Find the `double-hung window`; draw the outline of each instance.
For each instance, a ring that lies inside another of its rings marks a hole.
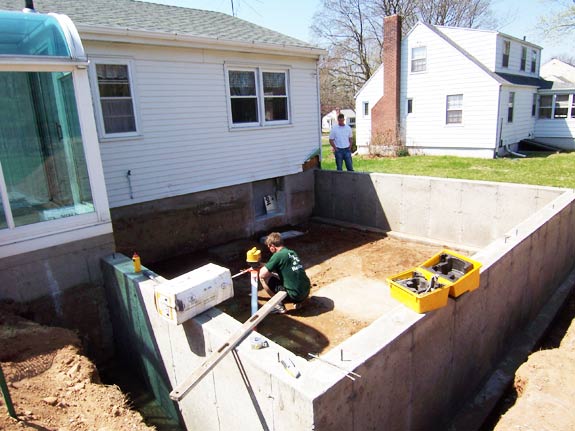
[[[555,94],[555,101],[554,118],[559,119],[568,118],[569,102],[569,94]]]
[[[502,67],[507,67],[509,66],[510,48],[511,42],[507,40],[503,40],[503,48],[502,63]]]
[[[553,96],[551,95],[541,95],[539,101],[539,113],[538,118],[543,119],[550,119],[551,117],[553,106]]]
[[[507,119],[508,123],[512,123],[513,121],[514,108],[514,104],[515,92],[511,92],[509,93],[508,106],[508,117]]]
[[[455,95],[448,95],[446,103],[446,124],[462,124],[463,100],[463,94],[457,94]]]
[[[422,72],[426,71],[426,66],[427,58],[426,47],[417,47],[412,49],[411,72]]]
[[[536,72],[537,56],[537,52],[536,50],[532,50],[531,53],[531,65],[530,69],[531,73],[535,73]]]
[[[288,72],[284,70],[278,71],[259,68],[227,68],[227,78],[231,123],[232,127],[253,126],[262,126],[278,124],[286,124],[290,122],[289,107],[289,91]]]
[[[527,49],[526,47],[522,47],[521,56],[520,69],[521,71],[525,71],[526,70],[527,54]]]
[[[117,137],[133,135],[137,133],[137,123],[131,78],[129,63],[100,62],[96,60],[94,74],[96,91],[99,102],[97,108],[97,113],[99,129],[101,137]]]

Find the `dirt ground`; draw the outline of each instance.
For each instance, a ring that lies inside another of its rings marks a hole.
[[[0,430],[22,430],[75,431],[152,430],[143,421],[140,414],[130,409],[129,402],[116,386],[101,385],[95,366],[83,355],[77,335],[68,330],[37,325],[13,314],[15,306],[0,308],[0,360],[19,419],[15,421],[6,414],[6,405],[0,399]],[[387,277],[412,267],[438,252],[442,247],[416,244],[374,233],[323,225],[311,225],[295,228],[305,234],[286,240],[286,245],[298,252],[312,281],[312,296],[303,310],[289,310],[287,315],[270,315],[257,330],[303,357],[308,352],[323,352],[369,324],[369,319],[353,319],[341,314],[318,293],[320,289],[350,275],[383,281]],[[572,407],[575,397],[575,330],[573,324],[564,338],[566,325],[563,321],[564,328],[553,335],[556,339],[547,350],[533,354],[517,373],[516,391],[520,396],[514,407],[507,409],[498,425],[495,420],[496,430],[542,430],[565,431],[575,429],[575,419]],[[245,240],[232,243],[205,251],[148,266],[165,278],[172,278],[209,262],[228,267],[234,274],[245,268],[245,252],[255,245],[262,250],[263,260],[269,259],[269,252],[256,241]],[[240,276],[234,280],[235,298],[222,304],[222,308],[241,321],[246,320],[250,313],[249,276]],[[259,299],[262,304],[267,298],[260,290]],[[569,324],[573,318],[573,312],[564,319]],[[572,296],[570,305],[575,311],[575,301]]]

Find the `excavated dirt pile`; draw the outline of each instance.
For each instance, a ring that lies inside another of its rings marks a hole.
[[[0,364],[4,373],[18,420],[11,418],[8,414],[3,398],[0,398],[0,430],[12,431],[28,429],[33,430],[64,431],[110,431],[123,430],[146,431],[155,429],[145,425],[140,414],[130,409],[125,395],[115,386],[108,386],[101,384],[97,371],[93,363],[82,354],[79,340],[75,333],[67,329],[42,326],[18,316],[14,312],[13,307],[0,305]]]

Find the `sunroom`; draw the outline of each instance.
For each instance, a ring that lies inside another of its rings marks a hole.
[[[112,233],[112,229],[94,118],[87,70],[88,62],[75,26],[67,16],[56,14],[41,14],[30,10],[22,12],[0,11],[0,259]]]

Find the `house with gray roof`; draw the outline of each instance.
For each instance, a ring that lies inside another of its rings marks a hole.
[[[66,14],[75,23],[86,52],[93,104],[108,197],[118,251],[130,254],[137,250],[145,263],[289,224],[305,220],[311,211],[313,187],[311,166],[316,164],[321,145],[320,115],[317,66],[322,50],[307,43],[223,13],[130,0],[37,0],[34,5],[38,12]],[[0,10],[22,10],[25,1],[0,0]]]
[[[452,155],[489,158],[516,152],[521,140],[559,137],[563,139],[550,139],[558,148],[575,149],[575,129],[568,125],[568,117],[575,114],[572,91],[557,97],[554,83],[543,79],[540,74],[542,48],[532,43],[496,31],[437,26],[419,22],[401,40],[400,19],[396,16],[386,18],[384,41],[388,39],[388,49],[384,49],[383,64],[356,95],[356,131],[358,151],[364,154],[385,150],[399,141],[413,154]],[[556,110],[563,118],[556,117],[553,108],[560,98],[567,109]],[[553,129],[539,127],[544,123],[552,123]]]

